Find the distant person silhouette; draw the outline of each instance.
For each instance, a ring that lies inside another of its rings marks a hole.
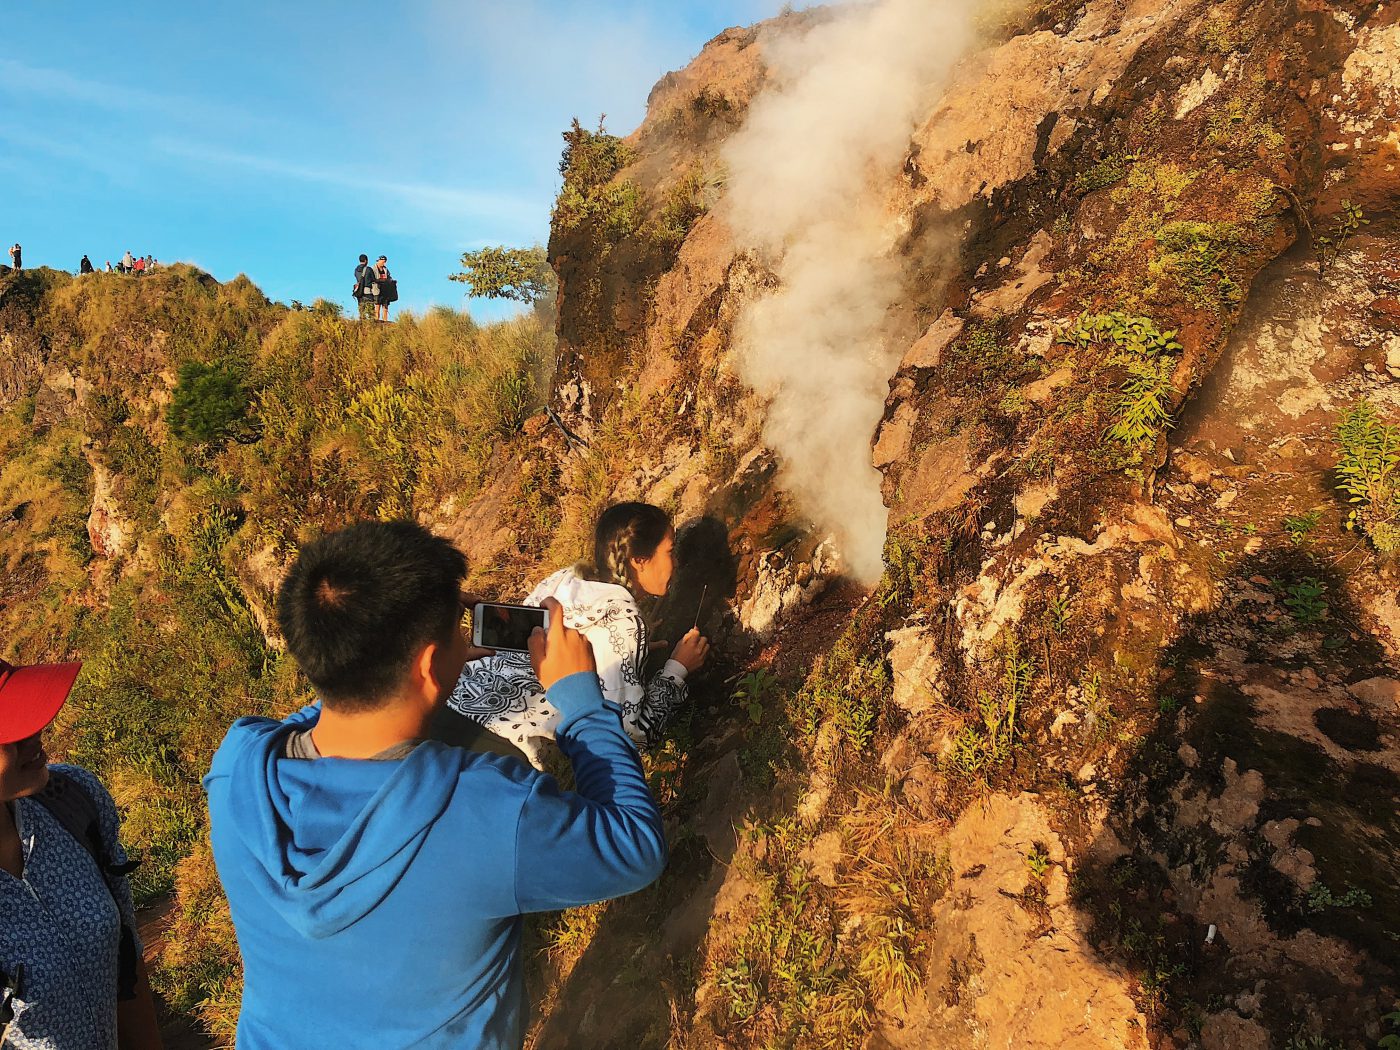
[[[88,256],[85,253],[80,260],[79,274],[90,274],[94,272],[94,267]]]
[[[137,276],[143,275],[146,267],[145,258],[137,256],[134,261],[134,271]]]
[[[126,274],[134,273],[134,259],[131,252],[127,249],[119,264],[119,272]]]
[[[105,263],[105,272],[109,274],[113,273],[114,271],[113,265],[109,259]]]
[[[397,285],[387,266],[387,256],[381,255],[378,259],[374,268],[374,280],[376,291],[375,297],[376,307],[376,320],[389,322],[389,305],[398,300]]]
[[[146,272],[154,272],[156,268],[156,261],[152,255],[146,254],[144,262],[144,268]]]
[[[375,297],[372,290],[374,282],[374,268],[370,265],[367,254],[361,254],[354,271],[355,281],[352,294],[358,305],[358,313],[360,320],[375,320]]]
[[[23,267],[22,262],[22,247],[17,241],[9,250],[12,266],[15,271],[22,271]]]

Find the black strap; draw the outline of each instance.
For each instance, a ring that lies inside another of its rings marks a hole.
[[[118,893],[118,881],[139,867],[137,860],[118,865],[111,860],[102,837],[100,815],[96,801],[74,778],[58,770],[51,770],[47,786],[33,798],[91,855],[120,913],[121,909]],[[123,920],[119,948],[118,999],[125,1000],[135,999],[138,957],[135,931]]]

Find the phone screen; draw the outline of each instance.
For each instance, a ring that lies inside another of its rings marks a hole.
[[[475,606],[473,620],[473,643],[482,647],[501,650],[528,651],[528,641],[535,627],[547,628],[547,615],[545,609],[536,607],[481,603]]]

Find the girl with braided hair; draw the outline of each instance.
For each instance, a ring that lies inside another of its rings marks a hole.
[[[649,649],[647,625],[639,609],[639,600],[665,595],[674,571],[674,529],[668,515],[658,507],[636,501],[613,505],[602,513],[595,529],[594,559],[553,573],[533,590],[523,604],[539,606],[549,596],[561,602],[567,625],[581,632],[592,644],[604,697],[621,709],[624,728],[640,748],[659,745],[671,716],[687,697],[686,677],[705,663],[710,643],[694,628],[677,643],[662,670],[646,681],[643,668]],[[542,686],[535,680],[527,653],[503,653],[468,664],[448,702],[448,706],[518,746],[537,767],[552,744],[560,715],[547,703]]]

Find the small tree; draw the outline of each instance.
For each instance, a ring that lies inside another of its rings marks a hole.
[[[461,258],[462,272],[450,276],[451,280],[466,284],[472,297],[512,300],[530,304],[552,297],[557,287],[557,279],[541,246],[537,245],[529,248],[487,247],[475,252],[464,253]]]

